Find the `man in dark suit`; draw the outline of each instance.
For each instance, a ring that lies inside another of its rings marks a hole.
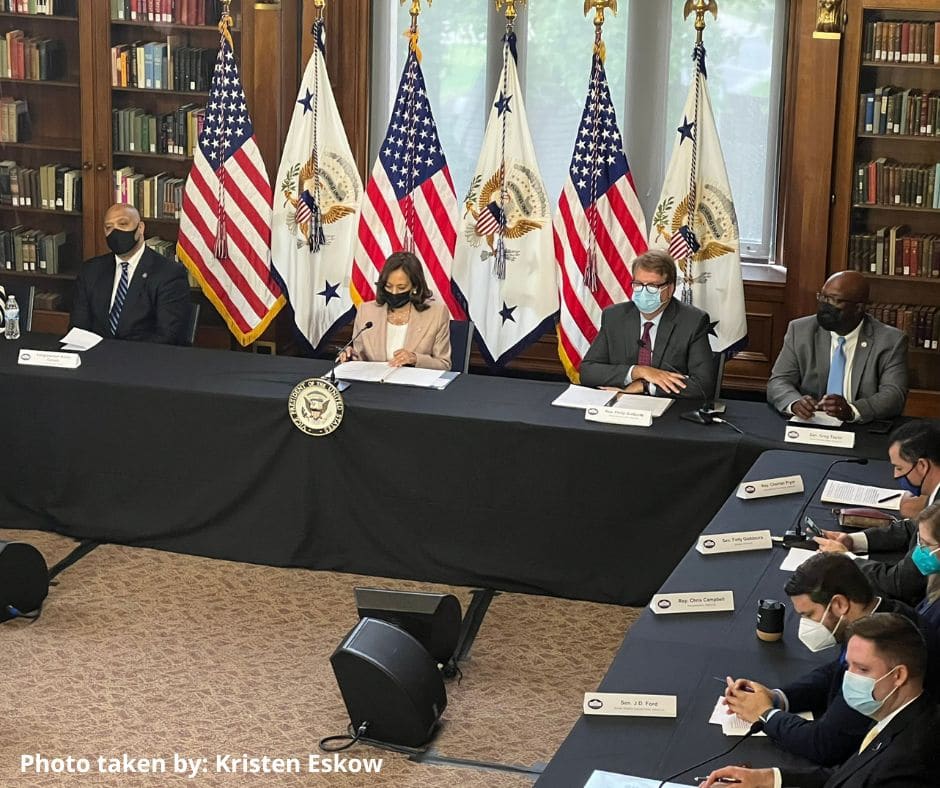
[[[858,272],[846,271],[831,275],[818,295],[817,314],[791,321],[786,333],[783,346],[774,364],[767,388],[767,401],[781,413],[808,419],[818,410],[843,421],[864,423],[876,419],[889,419],[902,414],[908,393],[907,335],[895,328],[886,325],[866,314],[869,289],[867,280]]]
[[[870,725],[870,720],[847,705],[842,695],[843,676],[846,670],[846,634],[849,625],[872,613],[895,612],[916,621],[915,611],[903,604],[876,596],[860,568],[846,556],[829,553],[815,554],[792,574],[785,587],[794,609],[800,616],[799,639],[811,651],[840,650],[833,660],[779,689],[772,689],[749,679],[729,679],[725,699],[730,711],[751,724],[760,720],[764,723],[763,731],[782,749],[824,766],[839,765],[856,752]],[[813,712],[814,720],[804,720],[798,713],[807,711]]]
[[[603,311],[600,330],[583,359],[580,369],[580,383],[587,386],[620,388],[629,393],[645,393],[661,396],[711,399],[715,388],[715,363],[708,339],[709,317],[705,312],[674,299],[677,275],[675,261],[665,251],[651,250],[636,258],[632,265],[633,285],[632,301],[611,306]]]
[[[891,613],[877,613],[854,622],[850,629],[846,656],[848,667],[843,679],[843,695],[847,704],[875,722],[855,753],[839,767],[806,769],[753,769],[738,767],[725,767],[712,772],[702,786],[709,788],[723,778],[735,781],[742,788],[936,788],[940,783],[935,753],[940,730],[940,710],[924,691],[923,687],[927,664],[927,656],[923,638],[918,630],[906,617]]]
[[[116,203],[105,214],[104,226],[107,244],[113,253],[91,258],[81,266],[76,282],[71,317],[71,326],[91,331],[106,338],[180,345],[187,343],[187,324],[191,310],[189,287],[185,268],[177,262],[167,260],[144,244],[145,225],[135,207]]]

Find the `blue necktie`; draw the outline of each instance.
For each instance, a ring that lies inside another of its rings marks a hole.
[[[832,356],[826,392],[828,394],[835,394],[839,396],[843,396],[844,390],[844,383],[846,363],[846,359],[844,347],[845,343],[845,337],[839,336],[837,339],[837,346]]]
[[[115,296],[114,302],[109,313],[109,325],[112,336],[116,335],[120,316],[126,299],[128,288],[128,271],[129,263],[125,261],[121,262],[122,271]]]

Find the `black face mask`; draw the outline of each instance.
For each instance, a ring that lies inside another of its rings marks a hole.
[[[411,300],[411,293],[407,291],[400,293],[390,293],[386,291],[383,294],[383,298],[386,304],[392,309],[398,309],[403,307]]]
[[[126,230],[112,229],[110,233],[106,235],[106,242],[111,251],[117,255],[124,255],[131,251],[137,243],[136,233],[140,225],[132,230]]]
[[[816,319],[820,327],[827,331],[835,331],[842,325],[844,317],[843,310],[839,309],[828,303],[820,303],[817,307]]]

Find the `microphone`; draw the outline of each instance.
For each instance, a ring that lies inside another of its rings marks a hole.
[[[792,527],[785,533],[783,545],[786,547],[799,546],[809,549],[815,549],[819,546],[812,538],[813,534],[811,529],[808,534],[803,528],[804,516],[808,507],[823,484],[828,478],[829,473],[835,465],[842,463],[865,465],[870,461],[866,458],[840,458],[831,462],[810,495],[801,507]],[[811,528],[816,528],[814,523]]]
[[[661,788],[674,779],[705,764],[729,754],[735,749],[744,741],[753,735],[762,731],[764,726],[763,722],[759,720],[752,724],[747,733],[743,736],[733,745],[718,755],[712,756],[696,764],[670,775],[659,783],[657,788]]]
[[[331,384],[338,387],[340,391],[344,390],[349,384],[338,386],[335,374],[335,370],[341,356],[345,350],[352,346],[356,339],[365,331],[373,327],[373,322],[368,320],[351,338],[336,354],[333,361],[328,379]]]

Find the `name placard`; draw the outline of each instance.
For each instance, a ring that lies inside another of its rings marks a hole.
[[[649,608],[657,615],[680,613],[700,613],[734,611],[733,592],[729,591],[716,591],[658,594],[653,596]]]
[[[631,409],[601,406],[585,408],[585,420],[614,424],[647,427],[651,426],[653,417],[651,411],[640,409]]]
[[[736,494],[738,498],[743,500],[776,496],[804,492],[804,487],[802,477],[797,475],[762,480],[746,481],[741,483]]]
[[[844,448],[853,448],[855,443],[855,433],[842,430],[821,429],[812,427],[804,427],[788,424],[785,429],[785,442]]]
[[[584,694],[583,713],[593,715],[635,716],[644,717],[662,717],[675,718],[677,714],[677,697],[673,695],[655,695],[628,693],[604,693],[596,692]]]
[[[18,364],[25,365],[73,369],[78,368],[81,364],[81,358],[77,353],[54,351],[20,349],[18,356]]]
[[[704,555],[755,550],[772,549],[771,530],[759,530],[746,532],[736,532],[721,534],[707,534],[700,536],[696,547],[697,551]]]

